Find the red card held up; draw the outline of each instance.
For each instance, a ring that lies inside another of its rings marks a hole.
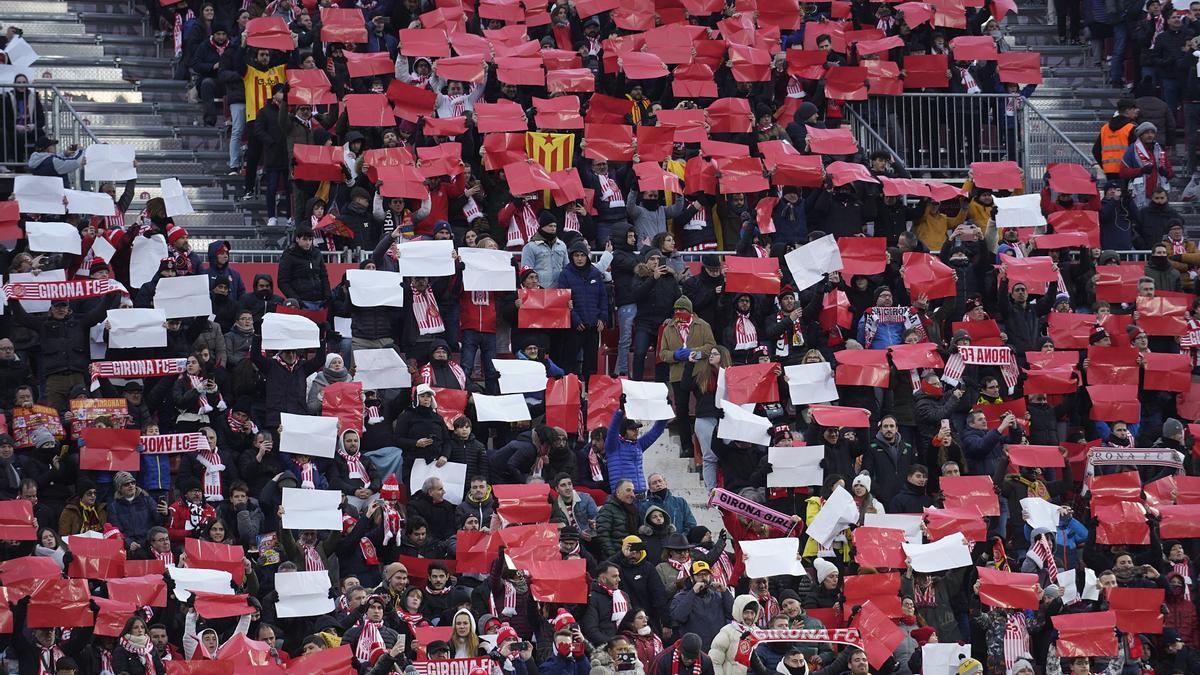
[[[870,426],[870,412],[864,409],[854,407],[825,405],[811,405],[808,409],[818,424],[828,427],[839,427],[866,428]]]
[[[948,508],[970,512],[974,511],[983,516],[1000,516],[999,502],[990,476],[944,476],[938,481],[944,496],[944,504]]]
[[[979,596],[981,602],[989,606],[1013,609],[1027,609],[1036,610],[1040,608],[1040,600],[1037,592],[1038,578],[1037,574],[1013,573],[989,567],[976,567],[980,581]]]
[[[883,350],[867,350],[845,350],[834,353],[838,365],[835,371],[835,383],[842,386],[888,387],[890,383],[890,367],[887,360],[887,353]]]
[[[906,287],[913,298],[924,294],[930,300],[956,296],[956,280],[952,269],[930,254],[906,251],[903,255],[903,265],[902,272]]]
[[[1008,445],[1009,458],[1012,464],[1023,467],[1060,468],[1064,466],[1064,459],[1057,446],[1035,445]]]
[[[779,363],[765,363],[730,367],[726,371],[726,399],[735,404],[760,403],[772,403],[780,400],[778,381],[780,370]]]
[[[727,256],[724,261],[726,269],[725,275],[726,283],[726,289],[730,292],[741,292],[755,294],[775,295],[779,293],[781,276],[778,258],[754,258],[739,256]]]
[[[1001,161],[999,162],[975,162],[970,165],[970,171],[973,183],[976,187],[997,190],[1013,190],[1022,186],[1023,181],[1021,169],[1014,161]]]

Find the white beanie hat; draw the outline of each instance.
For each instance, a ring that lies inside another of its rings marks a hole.
[[[869,494],[872,486],[872,482],[869,474],[865,472],[856,475],[852,482],[852,487],[857,487],[861,485]]]
[[[818,583],[822,583],[829,575],[837,572],[837,567],[832,563],[820,557],[814,559],[813,563],[815,570]]]

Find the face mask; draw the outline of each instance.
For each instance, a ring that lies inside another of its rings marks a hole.
[[[256,294],[260,299],[266,300],[270,298],[273,292],[269,289],[261,289],[256,292]]]
[[[680,310],[674,312],[674,318],[678,321],[683,323],[687,323],[691,321],[692,316],[690,312]]]
[[[1162,270],[1169,268],[1170,264],[1169,260],[1167,256],[1151,256],[1151,265],[1153,268]]]
[[[547,243],[553,243],[556,238],[556,233],[550,233],[544,230],[539,230],[540,233]]]
[[[922,391],[928,395],[932,396],[939,397],[943,394],[943,388],[940,384],[934,383],[922,382],[921,387]]]
[[[659,206],[659,201],[656,199],[643,199],[643,207],[648,210],[652,211],[656,210]]]
[[[645,625],[638,629],[638,635],[648,635],[652,633],[652,629],[649,625]]]
[[[555,647],[557,654],[564,657],[569,655],[571,651],[571,647],[570,643],[564,642],[556,642]]]

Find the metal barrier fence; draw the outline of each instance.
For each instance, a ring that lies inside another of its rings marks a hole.
[[[36,139],[43,136],[57,140],[59,154],[67,154],[68,147],[75,145],[81,148],[100,142],[55,84],[46,82],[33,82],[23,86],[27,108],[31,111],[28,117],[28,128],[24,132],[14,131],[11,136],[6,129],[0,133],[0,163],[12,171],[23,170],[35,148]],[[2,93],[22,94],[15,86],[11,85],[0,89]],[[72,178],[73,186],[81,185],[82,173],[81,169]]]
[[[1040,189],[1046,166],[1055,162],[1079,163],[1093,168],[1094,159],[1075,145],[1037,109],[1036,99],[1027,100],[1018,95],[1002,94],[907,93],[899,96],[878,96],[846,107],[848,121],[864,154],[883,149],[901,161],[911,173],[937,179],[961,180],[973,162],[1014,160],[1025,169],[1027,190]]]

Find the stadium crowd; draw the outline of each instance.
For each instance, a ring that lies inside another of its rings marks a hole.
[[[264,195],[271,226],[289,218],[289,244],[275,264],[239,264],[228,240],[193,247],[177,199],[156,198],[126,222],[135,182],[104,182],[115,215],[64,214],[20,182],[0,215],[7,298],[0,325],[0,640],[10,672],[34,675],[267,672],[450,675],[753,675],[1200,673],[1197,573],[1200,375],[1200,252],[1170,202],[1176,115],[1188,129],[1183,164],[1194,169],[1200,91],[1191,14],[1152,1],[1121,16],[1151,31],[1141,99],[1122,100],[1095,142],[1101,182],[1081,165],[1052,166],[1031,193],[1012,146],[977,162],[984,127],[1006,124],[947,107],[970,131],[954,139],[952,119],[930,120],[932,146],[863,153],[842,123],[850,109],[905,90],[1005,94],[1012,115],[1042,78],[998,28],[1013,3],[715,2],[422,3],[159,5],[150,14],[172,33],[180,79],[191,78],[206,124],[231,123],[228,172],[244,174],[246,198]],[[40,102],[17,82],[0,104],[4,134],[28,155],[28,174],[72,180],[98,163],[46,136]],[[928,151],[972,171],[962,187],[909,176],[906,161]],[[1054,2],[1064,39],[1078,39],[1078,21],[1123,4]],[[703,484],[724,527],[713,529],[672,489]],[[647,473],[644,454],[656,444],[696,472]],[[1114,64],[1125,65],[1124,18],[1112,25]],[[357,248],[362,263],[334,265],[325,253]],[[1146,116],[1160,91],[1165,118],[1158,126]]]

